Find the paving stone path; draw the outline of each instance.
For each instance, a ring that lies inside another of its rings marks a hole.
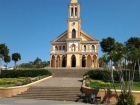
[[[82,84],[82,78],[70,78],[62,77],[64,78],[60,77],[52,77],[54,78],[50,78],[50,79],[36,85],[34,86],[45,87],[79,87],[80,88]]]

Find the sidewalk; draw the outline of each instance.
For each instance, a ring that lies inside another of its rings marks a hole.
[[[0,98],[0,105],[90,105],[92,104],[82,103],[75,102],[63,101],[55,101],[45,100],[41,100],[27,99],[23,99],[9,98]]]

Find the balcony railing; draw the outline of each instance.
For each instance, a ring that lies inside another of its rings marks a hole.
[[[52,50],[51,53],[65,53],[67,51],[63,50]],[[81,52],[85,52],[96,53],[98,51],[96,50],[81,50]],[[76,51],[71,51],[74,52]]]
[[[83,50],[80,52],[97,52],[97,50]]]
[[[63,50],[52,50],[51,53],[65,53],[67,51]]]

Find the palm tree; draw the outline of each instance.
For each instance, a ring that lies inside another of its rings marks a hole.
[[[20,60],[21,60],[21,55],[18,53],[13,53],[12,55],[12,59],[15,63],[15,70],[16,68],[16,62]]]

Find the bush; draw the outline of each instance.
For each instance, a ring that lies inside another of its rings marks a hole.
[[[49,76],[53,74],[47,70],[3,70],[1,73],[0,78],[13,78],[26,77],[35,77],[39,76],[48,75]]]
[[[98,80],[110,81],[110,72],[107,70],[91,70],[89,71],[84,75],[88,75],[89,77],[90,78]]]
[[[86,73],[84,74],[86,75],[90,76],[88,77],[90,78],[98,80],[109,81],[111,80],[110,76],[111,78],[111,72],[108,70],[91,70]],[[114,80],[117,81],[119,81],[119,77],[118,73],[120,72],[116,71],[113,71]],[[134,81],[140,81],[139,72],[140,71],[135,71],[135,76]],[[128,75],[129,71],[127,71],[123,70],[124,79],[126,79],[126,76],[128,80]],[[131,74],[132,76],[132,72],[131,70]],[[126,75],[127,72],[127,77]]]
[[[128,92],[127,92],[123,95],[122,93],[119,97],[119,99],[116,105],[136,105],[135,102],[135,98],[130,92],[130,96]]]

